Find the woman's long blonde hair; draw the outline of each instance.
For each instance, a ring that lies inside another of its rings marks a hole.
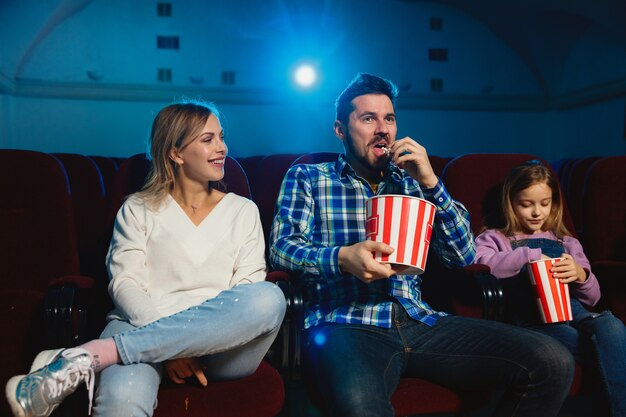
[[[502,205],[505,225],[500,231],[506,236],[511,236],[523,230],[521,225],[513,209],[513,201],[518,193],[535,184],[546,184],[552,191],[552,201],[551,212],[542,227],[542,231],[551,231],[559,238],[566,236],[571,236],[571,234],[565,226],[563,222],[563,200],[558,180],[550,169],[537,160],[532,160],[516,167],[509,172],[504,181],[502,192]]]
[[[176,164],[170,157],[170,151],[173,149],[181,151],[199,136],[208,119],[212,115],[220,119],[219,112],[214,104],[198,100],[186,100],[166,106],[158,113],[154,120],[149,141],[149,154],[152,164],[145,184],[138,195],[149,203],[153,207],[158,206],[173,188],[175,183]],[[214,188],[217,184],[209,181],[209,189]]]

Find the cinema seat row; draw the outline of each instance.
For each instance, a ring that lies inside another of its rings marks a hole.
[[[3,231],[0,240],[0,294],[1,306],[0,331],[14,341],[0,346],[0,383],[28,368],[35,353],[44,348],[74,345],[98,335],[111,304],[106,291],[107,280],[104,262],[115,214],[125,196],[139,189],[149,168],[149,162],[140,154],[125,158],[114,158],[63,153],[51,154],[21,150],[0,150],[0,225]],[[284,388],[303,380],[312,403],[324,410],[314,387],[308,384],[300,368],[299,336],[301,328],[300,300],[296,282],[288,274],[272,271],[267,278],[278,283],[285,292],[290,308],[277,341],[255,374],[241,380],[212,383],[208,389],[165,382],[161,387],[155,416],[289,416],[289,399]],[[563,188],[569,208],[566,217],[568,227],[580,236],[604,291],[600,308],[611,308],[623,321],[626,316],[626,156],[583,158],[572,164],[568,186]],[[464,203],[471,213],[473,233],[479,233],[494,209],[495,199],[504,174],[514,165],[537,157],[521,154],[468,154],[453,158],[431,156],[431,163],[454,197]],[[424,296],[433,306],[460,314],[500,319],[506,296],[485,266],[475,265],[460,271],[448,271],[431,256],[424,279]],[[264,232],[268,236],[276,198],[284,173],[293,163],[311,163],[335,160],[338,154],[324,152],[308,154],[281,154],[227,159],[224,180],[228,190],[252,199],[258,205]],[[489,403],[489,393],[459,392],[416,378],[403,378],[392,399],[397,416],[439,413],[464,415]],[[74,396],[55,415],[85,416],[87,409],[83,396]],[[586,394],[586,376],[579,368],[570,394]],[[2,400],[0,415],[8,415],[8,405]]]

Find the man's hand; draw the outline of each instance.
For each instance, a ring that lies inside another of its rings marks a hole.
[[[202,386],[207,386],[208,382],[203,371],[204,367],[198,358],[180,358],[166,361],[164,364],[167,374],[172,381],[178,384],[186,383],[184,379],[195,375],[197,379]]]
[[[413,178],[426,188],[432,188],[436,186],[438,180],[431,165],[425,148],[409,137],[406,137],[395,141],[391,147],[390,152],[393,162],[399,167],[403,169]]]
[[[364,282],[367,283],[380,279],[388,278],[392,275],[399,273],[406,268],[400,265],[396,266],[380,263],[374,259],[373,252],[380,252],[389,255],[395,250],[392,247],[381,242],[376,242],[367,240],[367,241],[357,243],[353,245],[340,248],[339,253],[339,268],[344,273],[350,274],[355,276]]]

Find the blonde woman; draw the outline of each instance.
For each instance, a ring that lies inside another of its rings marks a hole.
[[[154,120],[150,141],[152,169],[144,188],[127,199],[118,212],[107,261],[110,276],[109,291],[116,308],[108,315],[108,323],[100,338],[75,348],[41,352],[34,361],[31,374],[13,377],[7,384],[6,394],[15,416],[47,416],[84,381],[92,398],[95,374],[99,373],[99,383],[93,403],[94,416],[151,416],[156,405],[156,397],[163,369],[175,383],[184,383],[184,378],[195,377],[203,386],[211,379],[231,379],[243,377],[255,371],[277,334],[285,312],[285,298],[278,287],[265,281],[264,240],[257,207],[248,199],[218,190],[215,186],[223,177],[227,148],[217,109],[210,103],[190,101],[170,105],[161,110]]]

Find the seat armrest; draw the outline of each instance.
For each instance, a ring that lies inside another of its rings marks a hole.
[[[63,276],[52,281],[48,287],[44,300],[44,313],[45,345],[49,348],[69,347],[77,345],[86,341],[88,332],[88,293],[93,287],[95,282],[92,277],[82,276]]]
[[[498,319],[501,315],[502,292],[500,284],[496,278],[491,275],[489,266],[481,264],[474,264],[461,268],[452,269],[445,266],[437,257],[429,261],[426,271],[422,276],[422,298],[437,311],[445,311],[464,316],[491,319]]]
[[[490,269],[488,266],[480,264],[476,264],[466,267],[466,272],[471,273],[481,289],[483,304],[483,311],[482,318],[501,321],[503,319],[504,309],[504,294],[501,282],[494,276],[490,273]]]
[[[267,274],[266,280],[274,283],[283,291],[286,301],[286,312],[279,333],[268,354],[267,359],[280,373],[285,380],[290,381],[299,378],[300,354],[300,343],[303,320],[302,319],[302,293],[300,284],[295,273],[280,271],[272,271]]]
[[[492,320],[501,320],[503,311],[503,295],[502,286],[498,279],[492,275],[488,266],[483,264],[473,264],[451,272],[454,277],[453,281],[457,288],[453,296],[453,311],[457,314],[469,316],[475,316]]]
[[[77,288],[86,289],[90,289],[95,286],[95,282],[94,278],[88,276],[80,275],[66,275],[61,277],[57,278],[50,282],[49,287],[73,286]]]

